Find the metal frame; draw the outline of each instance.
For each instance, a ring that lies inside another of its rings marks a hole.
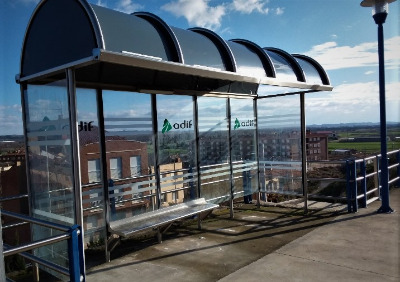
[[[303,189],[304,209],[304,213],[307,214],[308,212],[308,192],[307,171],[307,160],[306,139],[306,125],[305,104],[305,94],[301,92],[300,97],[300,104],[301,118],[300,116],[301,124],[301,138],[302,166],[302,183]]]
[[[66,233],[64,234],[56,235],[48,238],[18,246],[15,247],[7,246],[7,249],[1,252],[0,253],[4,257],[9,255],[18,254],[36,263],[38,263],[55,271],[64,275],[69,276],[72,282],[85,281],[85,269],[84,258],[82,241],[83,243],[83,235],[82,228],[78,225],[74,225],[70,227],[34,218],[8,211],[1,211],[2,214],[13,218],[22,220],[26,222],[35,224],[49,228],[58,230]],[[63,241],[68,239],[69,259],[70,263],[68,269],[58,265],[50,261],[48,261],[25,252],[30,250]],[[3,243],[0,250],[0,252],[3,248]],[[0,270],[0,279],[2,274]],[[1,230],[1,222],[0,224],[0,232]],[[5,260],[1,260],[2,263]]]
[[[75,201],[75,224],[82,227],[83,225],[83,216],[82,197],[81,176],[80,155],[79,140],[77,116],[76,86],[75,85],[75,74],[73,69],[69,68],[66,70],[67,88],[68,95],[69,101],[69,113],[71,137],[72,162],[73,164],[72,170],[73,176],[73,182]],[[81,227],[80,239],[74,238],[74,244],[83,245],[84,231]],[[83,272],[85,272],[84,252],[82,252],[83,264]],[[72,265],[76,265],[77,261],[73,261]],[[75,240],[80,240],[80,242],[78,241],[75,242]],[[70,256],[72,254],[69,252]]]

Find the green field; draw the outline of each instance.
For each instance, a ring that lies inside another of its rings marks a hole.
[[[365,152],[372,153],[376,152],[379,153],[380,151],[380,142],[344,142],[332,141],[328,143],[328,149],[329,151],[337,149],[344,149],[355,150],[358,152]],[[387,146],[388,151],[390,151],[400,149],[400,142],[388,141]]]

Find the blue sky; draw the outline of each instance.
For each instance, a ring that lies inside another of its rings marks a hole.
[[[379,122],[378,66],[377,49],[377,27],[372,18],[371,9],[360,7],[360,0],[204,0],[89,0],[89,2],[125,12],[146,11],[158,15],[169,25],[181,28],[188,28],[198,26],[211,29],[227,40],[237,38],[250,40],[263,47],[278,47],[290,53],[299,53],[308,55],[317,60],[327,71],[335,90],[331,92],[314,93],[306,95],[307,124],[363,122]],[[22,134],[22,124],[19,86],[15,82],[15,76],[19,71],[20,54],[24,33],[32,12],[39,1],[35,0],[0,0],[0,134]],[[400,0],[389,5],[389,15],[384,25],[385,41],[387,120],[400,122]]]

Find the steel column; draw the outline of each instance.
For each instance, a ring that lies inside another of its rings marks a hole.
[[[232,132],[231,123],[231,113],[230,98],[227,98],[227,109],[228,129],[228,157],[230,169],[230,194],[231,192],[230,199],[230,217],[234,219],[233,204],[234,194],[233,190],[234,186],[233,166],[232,161],[232,141],[231,130]]]
[[[83,226],[83,216],[82,195],[81,178],[80,155],[79,140],[77,114],[76,84],[75,81],[75,73],[73,69],[70,68],[66,70],[67,84],[69,104],[70,121],[71,147],[72,151],[73,175],[74,192],[75,200],[75,216],[76,220],[75,223],[80,226]],[[82,247],[80,251],[84,257],[83,241],[78,245]],[[83,240],[83,228],[80,235],[79,240]],[[83,260],[83,275],[85,272],[84,258]]]
[[[304,209],[304,213],[307,214],[308,212],[308,193],[307,172],[307,161],[306,140],[306,127],[305,106],[305,93],[300,93],[300,101],[301,123],[301,138],[302,156],[301,154],[302,162],[302,183],[303,189]]]
[[[388,185],[389,178],[388,167],[387,144],[386,112],[385,85],[384,55],[384,47],[383,24],[385,21],[387,14],[381,13],[373,16],[378,26],[378,47],[379,69],[379,89],[380,111],[380,126],[381,148],[381,183],[382,187],[381,192],[382,201],[381,202],[381,206],[377,212],[380,213],[390,213],[394,211],[389,205],[389,183]]]

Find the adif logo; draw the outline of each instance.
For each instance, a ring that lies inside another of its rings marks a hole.
[[[165,119],[163,124],[162,133],[165,133],[171,130],[172,128],[172,127],[169,121],[167,120],[169,119]]]
[[[250,119],[246,121],[242,122],[239,121],[237,117],[235,120],[234,129],[235,130],[241,127],[252,127],[256,124],[254,124],[254,120],[250,120]]]
[[[240,123],[238,119],[239,118],[236,118],[234,126],[234,130],[235,130],[239,128],[240,128]]]
[[[177,130],[180,129],[187,129],[192,127],[192,120],[185,120],[181,123],[174,123],[172,126],[171,123],[167,120],[169,119],[164,119],[164,121],[162,129],[162,133],[165,133],[169,131],[173,128]]]

